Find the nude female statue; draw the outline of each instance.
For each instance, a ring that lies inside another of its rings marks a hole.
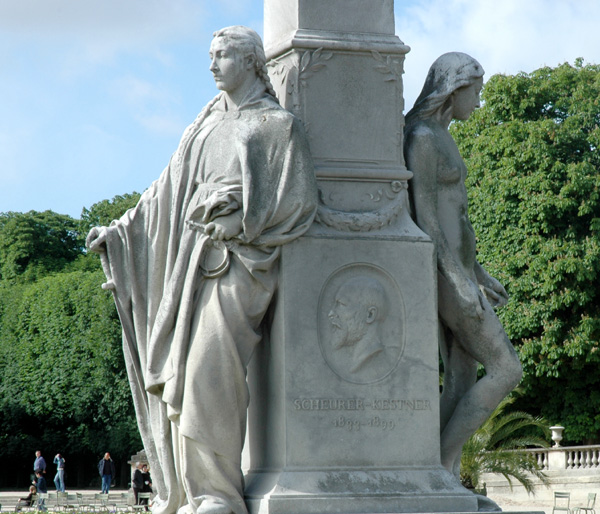
[[[299,120],[279,106],[267,74],[263,46],[256,31],[235,25],[216,32],[210,48],[210,69],[220,92],[186,130],[167,168],[142,196],[137,206],[109,226],[93,228],[86,241],[91,251],[101,252],[109,286],[113,290],[123,328],[125,358],[141,435],[153,472],[153,482],[158,494],[152,509],[155,514],[245,514],[241,453],[245,434],[248,399],[246,368],[265,327],[263,321],[277,287],[280,247],[302,235],[311,225],[317,205],[316,179],[306,136]]]
[[[498,404],[520,382],[522,371],[518,357],[493,308],[507,303],[508,296],[503,286],[476,261],[476,237],[468,216],[468,202],[465,184],[467,169],[447,128],[452,120],[466,120],[479,105],[479,94],[482,87],[484,71],[478,62],[466,54],[454,52],[442,55],[431,66],[422,91],[413,108],[406,116],[405,155],[408,168],[415,174],[410,183],[415,219],[420,228],[432,238],[437,250],[438,282],[438,308],[440,323],[440,347],[444,365],[444,380],[441,401],[441,457],[443,466],[458,477],[462,446],[472,434],[489,416]],[[477,382],[477,363],[483,364],[486,374]]]

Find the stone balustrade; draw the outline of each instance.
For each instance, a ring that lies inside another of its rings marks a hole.
[[[499,503],[514,502],[535,500],[537,505],[549,513],[553,504],[553,491],[563,491],[571,493],[571,506],[586,505],[588,492],[600,492],[600,445],[590,445],[588,446],[555,446],[551,448],[538,448],[518,451],[525,451],[534,455],[547,478],[549,484],[545,485],[536,477],[528,475],[534,488],[534,494],[528,494],[522,485],[514,480],[510,484],[503,475],[486,473],[482,477],[482,481],[486,483],[488,497]]]
[[[534,454],[542,470],[569,470],[600,469],[600,445],[590,445],[588,446],[577,446],[563,447],[541,448],[532,449],[524,451]]]

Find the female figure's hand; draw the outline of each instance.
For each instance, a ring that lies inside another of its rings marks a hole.
[[[205,233],[210,236],[214,240],[229,240],[241,233],[243,228],[241,216],[237,213],[233,213],[228,215],[219,217],[207,224],[205,228]]]
[[[86,240],[86,247],[91,251],[97,253],[102,253],[106,252],[107,227],[93,227],[88,234]]]

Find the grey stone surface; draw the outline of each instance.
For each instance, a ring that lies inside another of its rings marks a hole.
[[[301,33],[332,32],[374,34],[394,34],[394,23],[393,0],[371,0],[367,3],[363,0],[286,0],[281,2],[270,1],[265,3],[265,45],[268,51],[271,46],[277,45],[284,41],[289,42]]]
[[[467,169],[447,128],[453,119],[466,120],[479,105],[479,95],[483,82],[483,69],[475,59],[463,53],[453,52],[442,55],[431,66],[422,91],[413,108],[406,116],[405,151],[407,165],[414,175],[410,185],[416,221],[420,228],[432,238],[437,251],[438,287],[438,308],[440,319],[440,344],[444,366],[444,381],[441,402],[441,448],[443,465],[458,476],[462,446],[470,436],[487,418],[498,404],[520,381],[522,371],[518,357],[494,311],[494,307],[505,304],[508,298],[503,286],[476,261],[475,234],[468,217],[468,202],[465,184]],[[484,365],[487,374],[480,381],[476,380],[478,362]]]
[[[314,168],[304,131],[299,121],[277,104],[266,71],[262,42],[255,32],[243,27],[230,27],[217,32],[210,47],[211,69],[220,92],[184,132],[180,145],[160,178],[143,194],[137,206],[108,227],[94,228],[88,236],[88,248],[101,253],[108,280],[106,287],[112,288],[123,327],[125,356],[139,425],[158,495],[154,500],[153,512],[169,514],[244,514],[243,479],[240,465],[248,399],[245,368],[261,336],[261,325],[277,287],[280,247],[296,239],[309,228],[315,213],[317,194]]]
[[[394,34],[392,16],[375,20],[372,13],[394,11],[388,0],[318,2],[295,0],[267,0],[265,35],[270,74],[281,103],[305,123],[321,195],[315,223],[306,234],[283,249],[279,287],[268,344],[258,348],[247,374],[252,392],[245,457],[247,503],[251,513],[388,512],[442,512],[477,511],[477,499],[441,465],[435,247],[429,237],[415,225],[409,213],[408,182],[412,175],[404,163],[402,77],[404,56],[410,50]]]
[[[251,513],[282,512],[428,512],[477,510],[475,497],[465,489],[440,465],[438,391],[437,320],[435,305],[433,246],[423,237],[374,238],[343,235],[325,238],[308,235],[283,248],[281,280],[269,344],[258,348],[248,375],[252,387],[247,452],[246,498]],[[374,322],[381,351],[365,362],[355,352],[355,346],[371,338],[370,327]],[[351,319],[337,312],[357,308]],[[382,297],[386,301],[384,312],[373,315],[373,309],[380,309]],[[353,291],[356,306],[343,293]],[[341,337],[334,332],[332,321],[340,327]],[[365,295],[369,287],[375,291]]]

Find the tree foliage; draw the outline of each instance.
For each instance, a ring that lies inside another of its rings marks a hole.
[[[82,211],[80,223],[79,227],[81,232],[85,236],[91,228],[95,226],[108,226],[114,220],[119,218],[129,209],[134,207],[137,203],[141,195],[138,193],[134,192],[116,196],[111,200],[103,200],[91,206],[89,209],[85,208]]]
[[[78,239],[77,222],[68,216],[55,213],[51,211],[39,212],[31,211],[27,213],[18,213],[14,212],[0,213],[0,280],[14,280],[18,278],[25,280],[34,280],[48,273],[61,270],[69,263],[75,260],[82,251],[81,245]]]
[[[129,388],[122,355],[120,337],[120,326],[111,296],[99,287],[103,279],[101,272],[79,272],[52,275],[12,291],[5,286],[2,297],[2,312],[10,312],[9,316],[2,315],[2,347],[0,395],[0,410],[12,413],[5,421],[11,424],[11,430],[3,430],[0,445],[6,453],[19,453],[22,439],[28,439],[56,449],[64,448],[73,453],[92,451],[99,454],[108,446],[117,454],[130,453],[133,441],[139,443],[139,436],[131,430],[133,413]]]
[[[523,384],[526,394],[518,404],[530,412],[538,412],[551,421],[565,425],[565,438],[572,442],[600,441],[600,375],[597,371],[600,363],[600,302],[598,296],[600,273],[600,110],[600,65],[585,65],[579,58],[574,65],[564,64],[555,68],[544,67],[529,74],[521,73],[515,76],[494,75],[482,91],[483,105],[468,121],[454,124],[451,129],[470,172],[467,182],[470,204],[469,211],[478,239],[479,260],[505,284],[512,299],[499,313],[509,335],[519,350],[525,373]]]

